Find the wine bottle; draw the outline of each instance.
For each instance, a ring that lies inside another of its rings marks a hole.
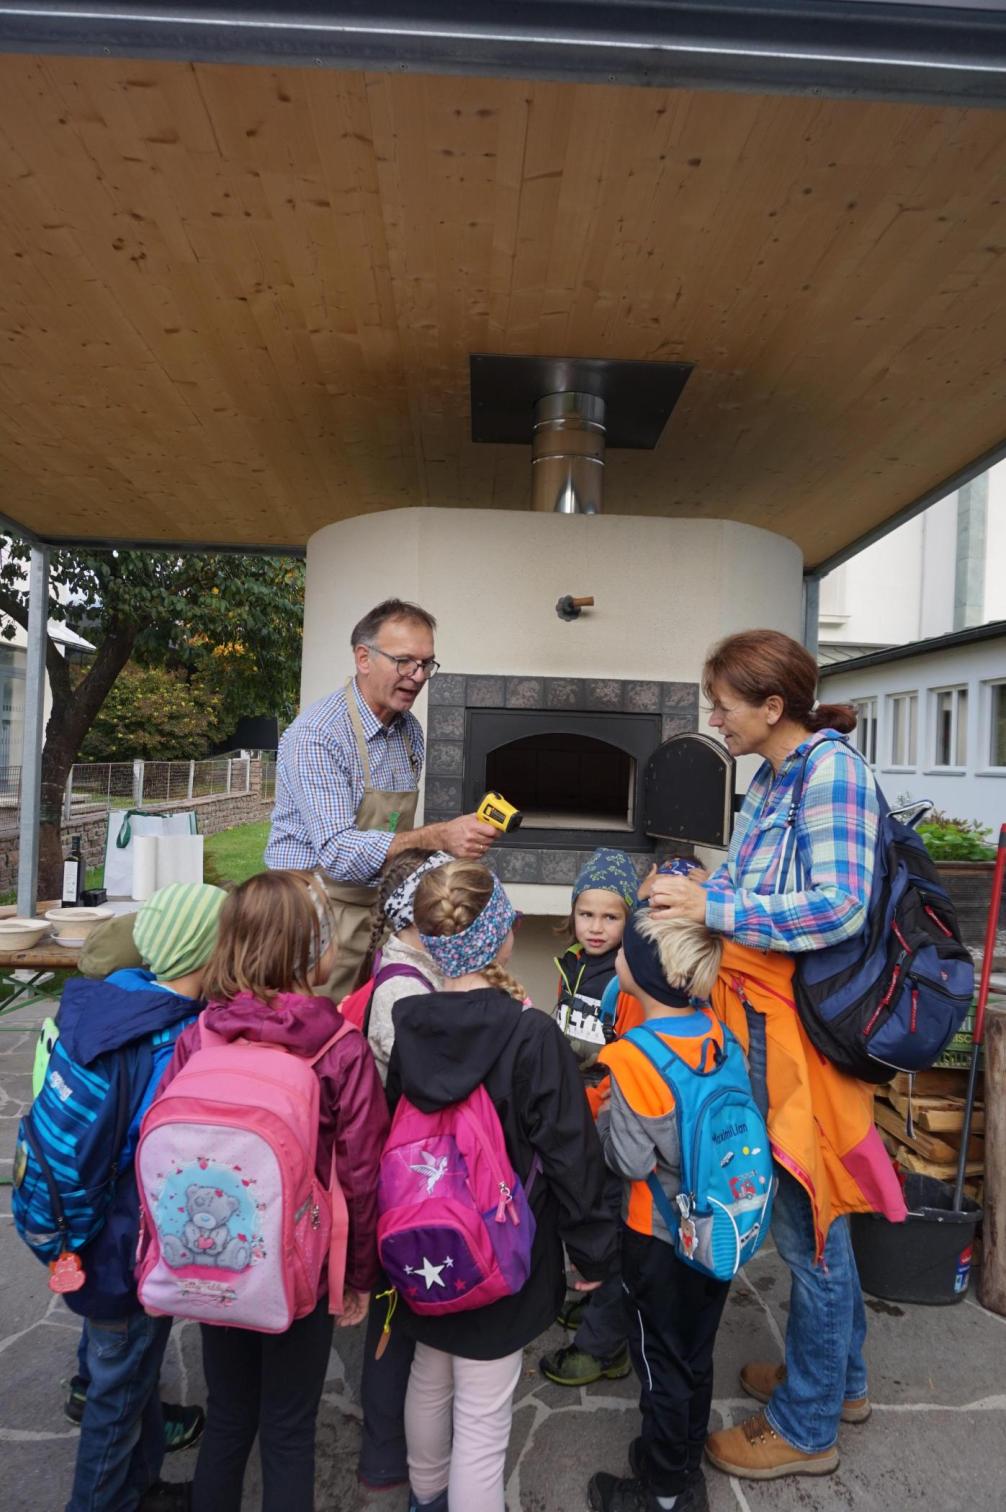
[[[72,836],[70,852],[64,855],[62,891],[62,907],[79,907],[84,881],[84,867],[81,851],[81,836]]]

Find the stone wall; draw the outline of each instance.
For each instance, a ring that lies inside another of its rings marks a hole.
[[[143,813],[176,813],[191,810],[195,812],[198,833],[206,837],[240,825],[270,818],[273,800],[262,796],[262,761],[253,757],[249,763],[249,791],[245,793],[213,796],[144,806]],[[86,866],[92,868],[104,865],[108,812],[103,808],[83,812],[60,825],[65,849],[69,848],[70,837],[79,835]],[[18,837],[14,833],[0,837],[0,892],[10,891],[17,886]]]

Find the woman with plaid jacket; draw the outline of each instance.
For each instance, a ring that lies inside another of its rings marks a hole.
[[[764,759],[748,790],[724,865],[707,880],[657,876],[650,905],[672,917],[692,918],[744,947],[793,955],[829,946],[860,933],[868,915],[879,821],[876,785],[867,763],[841,737],[855,727],[855,712],[848,707],[815,705],[818,667],[808,652],[791,638],[773,630],[755,630],[728,637],[709,653],[702,684],[712,706],[710,720],[734,758],[755,753]],[[710,1435],[706,1454],[717,1468],[749,1479],[771,1479],[792,1474],[828,1474],[838,1466],[838,1422],[863,1422],[870,1414],[863,1352],[866,1320],[846,1216],[832,1220],[821,1255],[811,1194],[790,1172],[777,1164],[779,1187],[773,1218],[773,1236],[793,1275],[784,1364],[751,1362],[740,1372],[742,1389],[767,1406],[742,1424]],[[775,1100],[787,1096],[786,1076],[771,1062],[779,1038],[766,1030],[768,1016],[752,1008],[748,1015],[749,1067],[755,1093],[772,1127]],[[794,825],[788,825],[793,788],[805,762],[804,786]],[[809,1119],[808,1138],[820,1138],[810,1097],[801,1097]]]

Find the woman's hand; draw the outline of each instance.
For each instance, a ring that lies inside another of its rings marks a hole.
[[[704,888],[690,877],[657,874],[653,880],[649,907],[653,913],[662,917],[687,919],[697,923],[704,923],[706,916],[706,893]]]
[[[366,1318],[368,1312],[370,1300],[370,1292],[362,1292],[346,1286],[343,1296],[343,1312],[336,1318],[336,1322],[339,1327],[356,1326]]]

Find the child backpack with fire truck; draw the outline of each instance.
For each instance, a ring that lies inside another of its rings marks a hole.
[[[348,1215],[333,1163],[331,1183],[327,1189],[316,1179],[315,1166],[319,1118],[319,1085],[314,1066],[340,1037],[358,1031],[346,1022],[312,1059],[276,1047],[240,1040],[228,1042],[207,1028],[204,1013],[200,1020],[201,1045],[150,1108],[143,1119],[135,1166],[142,1210],[137,1272],[139,1298],[147,1312],[276,1334],[316,1308],[320,1274],[327,1261],[330,1302],[338,1306],[343,1295]]]
[[[378,1193],[378,1249],[383,1268],[404,1302],[417,1314],[439,1315],[478,1308],[521,1290],[529,1275],[536,1226],[528,1198],[541,1163],[535,1155],[526,1192],[510,1161],[498,1115],[484,1087],[479,1085],[462,1101],[425,1114],[403,1096],[399,1101],[381,1160]]]
[[[680,1190],[672,1201],[653,1172],[647,1180],[654,1204],[674,1240],[676,1253],[688,1265],[716,1279],[728,1282],[758,1251],[768,1235],[776,1183],[767,1127],[754,1099],[743,1051],[737,1039],[709,1012],[710,1032],[703,1046],[702,1064],[694,1067],[679,1056],[663,1037],[647,1025],[636,1026],[623,1036],[649,1059],[673,1092],[680,1153]]]

